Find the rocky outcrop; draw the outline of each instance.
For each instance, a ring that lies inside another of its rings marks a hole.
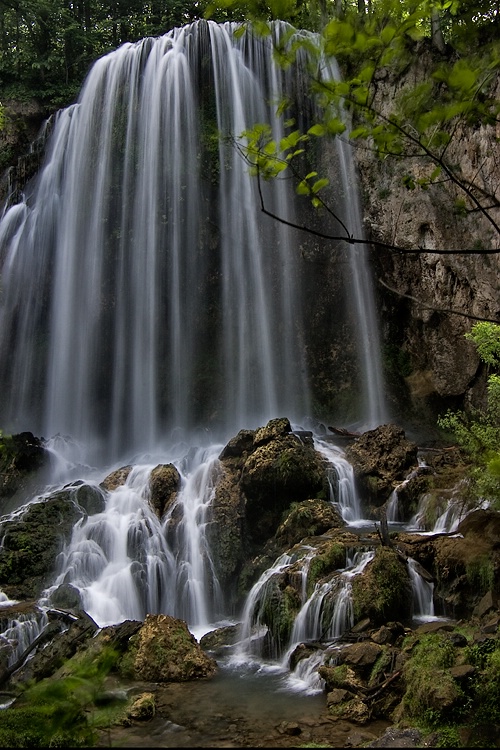
[[[0,434],[0,513],[4,514],[8,511],[23,503],[30,490],[34,490],[37,483],[43,481],[43,469],[50,467],[50,455],[44,445],[43,440],[35,436],[30,432],[24,432],[12,435],[4,435]]]
[[[353,466],[356,480],[361,495],[368,504],[377,508],[385,503],[394,489],[418,466],[418,446],[406,438],[405,431],[399,426],[392,424],[387,424],[365,432],[346,447],[345,453],[348,460]]]
[[[61,550],[65,540],[69,539],[75,522],[84,515],[83,509],[72,499],[70,491],[62,490],[53,495],[37,502],[32,502],[18,511],[14,516],[2,519],[0,530],[2,537],[2,545],[0,549],[0,588],[11,599],[30,599],[38,597],[47,584],[50,575],[54,574],[57,555]]]
[[[361,188],[365,227],[371,239],[418,252],[407,254],[375,247],[371,254],[385,350],[385,367],[390,381],[393,415],[402,424],[432,427],[436,411],[468,404],[482,405],[485,394],[485,372],[473,345],[463,337],[473,323],[466,314],[500,321],[499,255],[460,255],[464,251],[497,248],[500,241],[491,223],[480,212],[460,210],[464,195],[451,181],[440,181],[426,188],[408,189],[404,177],[413,173],[416,179],[429,174],[430,167],[423,160],[387,158],[380,160],[366,147],[355,150]],[[448,162],[458,166],[461,180],[476,184],[483,194],[499,194],[498,171],[500,149],[495,126],[458,126],[446,151]],[[409,87],[425,80],[436,52],[422,41],[410,65],[400,74],[379,73],[375,105],[387,112],[387,104]],[[446,249],[457,252],[437,256],[432,249]],[[498,208],[490,213],[498,221]]]

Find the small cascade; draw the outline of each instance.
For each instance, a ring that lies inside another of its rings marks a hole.
[[[409,521],[407,525],[408,530],[414,532],[422,534],[451,533],[456,531],[460,523],[471,510],[464,499],[462,482],[450,490],[442,490],[439,494],[433,493],[426,493],[421,496],[416,512]],[[474,505],[475,510],[479,507],[485,509],[489,507],[489,503],[485,501],[480,506]]]
[[[402,523],[406,520],[401,517],[401,513],[399,499],[399,493],[405,488],[408,483],[423,471],[428,469],[424,459],[418,456],[418,464],[417,468],[412,470],[404,480],[394,488],[387,502],[386,511],[386,515],[388,523]]]
[[[50,594],[62,583],[70,584],[80,592],[84,608],[100,627],[132,619],[143,620],[147,614],[166,613],[184,620],[194,627],[205,626],[223,612],[223,597],[211,562],[206,533],[209,511],[217,474],[217,456],[221,446],[215,446],[206,453],[200,448],[200,455],[191,457],[192,469],[182,474],[184,464],[179,462],[182,484],[176,500],[161,522],[150,507],[150,474],[156,464],[135,465],[130,472],[125,484],[107,493],[105,507],[102,512],[85,517],[75,524],[71,540],[60,554],[57,563],[59,572],[52,587],[45,592],[46,601],[50,601]]]
[[[362,515],[360,501],[355,487],[353,467],[344,457],[343,451],[338,446],[315,437],[315,447],[328,461],[332,466],[329,478],[331,501],[338,510],[342,518],[347,525],[355,525],[362,521]]]
[[[306,588],[302,587],[302,606],[294,621],[288,643],[276,643],[272,633],[265,622],[265,618],[269,616],[269,604],[276,590],[278,577],[286,570],[299,568],[302,581],[306,581],[310,562],[314,555],[315,550],[310,548],[293,557],[286,554],[279,557],[272,566],[265,571],[253,587],[247,599],[243,615],[238,646],[234,658],[240,662],[247,662],[252,658],[262,658],[263,648],[273,652],[273,657],[281,660],[283,670],[287,667],[291,653],[298,644],[307,641],[325,641],[337,639],[353,625],[352,592],[351,582],[353,577],[362,573],[367,564],[373,559],[374,551],[357,551],[347,562],[345,569],[340,570],[328,581],[316,584],[310,596],[306,597]]]
[[[387,502],[386,513],[387,523],[396,523],[400,520],[399,515],[399,501],[398,496],[397,489],[394,489],[391,494]]]
[[[48,616],[42,607],[33,612],[27,613],[20,613],[14,618],[5,618],[7,623],[0,636],[0,652],[7,653],[7,666],[11,666],[16,663],[21,656],[42,632],[49,622]],[[0,617],[2,607],[7,603],[0,600]]]
[[[423,576],[419,571],[420,565],[412,558],[408,558],[408,569],[410,577],[413,595],[413,619],[425,621],[435,619],[434,606],[434,584]]]
[[[260,656],[262,650],[261,641],[268,631],[267,626],[262,622],[263,612],[262,607],[265,601],[265,597],[273,583],[273,578],[292,565],[297,559],[286,553],[277,558],[272,566],[267,569],[253,586],[247,596],[242,617],[239,640],[231,663],[246,663],[254,657]]]

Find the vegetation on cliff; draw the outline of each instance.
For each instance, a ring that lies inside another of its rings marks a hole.
[[[479,502],[486,500],[500,510],[500,373],[500,325],[484,322],[475,323],[467,337],[475,343],[479,354],[488,369],[487,390],[484,407],[466,410],[449,411],[438,419],[438,423],[442,428],[450,431],[459,445],[466,451],[474,464],[471,472],[472,488]]]

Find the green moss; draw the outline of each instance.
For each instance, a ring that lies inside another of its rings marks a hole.
[[[272,582],[266,589],[261,606],[261,620],[263,624],[267,625],[274,645],[274,649],[277,655],[281,654],[282,649],[289,641],[295,619],[300,608],[301,603],[299,595],[291,586],[287,586],[283,589],[278,586],[276,582]]]
[[[482,557],[467,563],[465,572],[467,580],[473,588],[475,588],[479,594],[483,594],[492,589],[494,584],[495,575],[494,574],[494,567],[492,561],[487,557]]]
[[[456,655],[455,647],[449,637],[437,633],[424,635],[419,638],[411,652],[411,657],[405,665],[403,670],[406,687],[403,703],[405,714],[409,717],[418,720],[431,727],[435,726],[446,721],[450,716],[452,709],[464,695],[448,670],[454,663]]]
[[[321,554],[315,556],[310,563],[307,581],[307,594],[310,596],[317,582],[327,575],[345,567],[346,559],[345,547],[341,544],[333,541]]]
[[[114,648],[105,647],[84,654],[78,653],[54,676],[33,684],[29,684],[13,706],[2,711],[2,721],[0,729],[0,747],[93,747],[98,739],[95,730],[99,725],[109,724],[112,709],[117,716],[117,703],[110,701],[104,709],[98,706],[103,692],[104,679],[117,663],[118,655]]]
[[[388,620],[403,620],[408,617],[411,609],[412,596],[410,582],[407,568],[395,551],[387,547],[378,547],[373,558],[362,574],[354,578],[352,582],[353,604],[354,614],[356,621],[367,617],[374,623],[382,624]]]

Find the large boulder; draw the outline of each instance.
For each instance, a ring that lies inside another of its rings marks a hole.
[[[240,481],[242,490],[246,498],[246,518],[248,531],[254,543],[259,544],[274,535],[285,511],[294,503],[326,495],[328,486],[324,458],[315,450],[312,438],[307,438],[293,434],[288,419],[271,420],[266,427],[256,432],[254,439],[254,449],[247,457],[242,468]]]
[[[413,599],[409,571],[403,558],[396,550],[386,546],[376,548],[374,557],[366,566],[363,571],[352,579],[352,593],[354,614],[357,621],[367,617],[375,625],[381,625],[390,620],[408,620],[411,616]]]
[[[12,600],[37,598],[48,584],[55,570],[56,557],[71,535],[73,527],[77,520],[84,516],[84,510],[74,501],[71,489],[63,489],[46,498],[31,503],[10,516],[0,520],[0,534],[3,538],[0,550],[0,588]]]
[[[348,461],[352,464],[359,491],[365,502],[377,508],[383,505],[388,499],[393,490],[408,476],[411,471],[418,468],[418,446],[406,438],[404,429],[394,424],[386,424],[365,432],[346,447],[345,454]]]
[[[172,464],[160,464],[152,470],[150,478],[150,503],[154,511],[160,520],[175,501],[181,482],[181,477],[176,467]]]
[[[130,638],[127,652],[122,665],[123,671],[134,679],[138,679],[155,682],[180,682],[213,677],[217,670],[217,662],[205,653],[187,627],[186,622],[167,615],[153,615],[149,614],[136,634]]]

